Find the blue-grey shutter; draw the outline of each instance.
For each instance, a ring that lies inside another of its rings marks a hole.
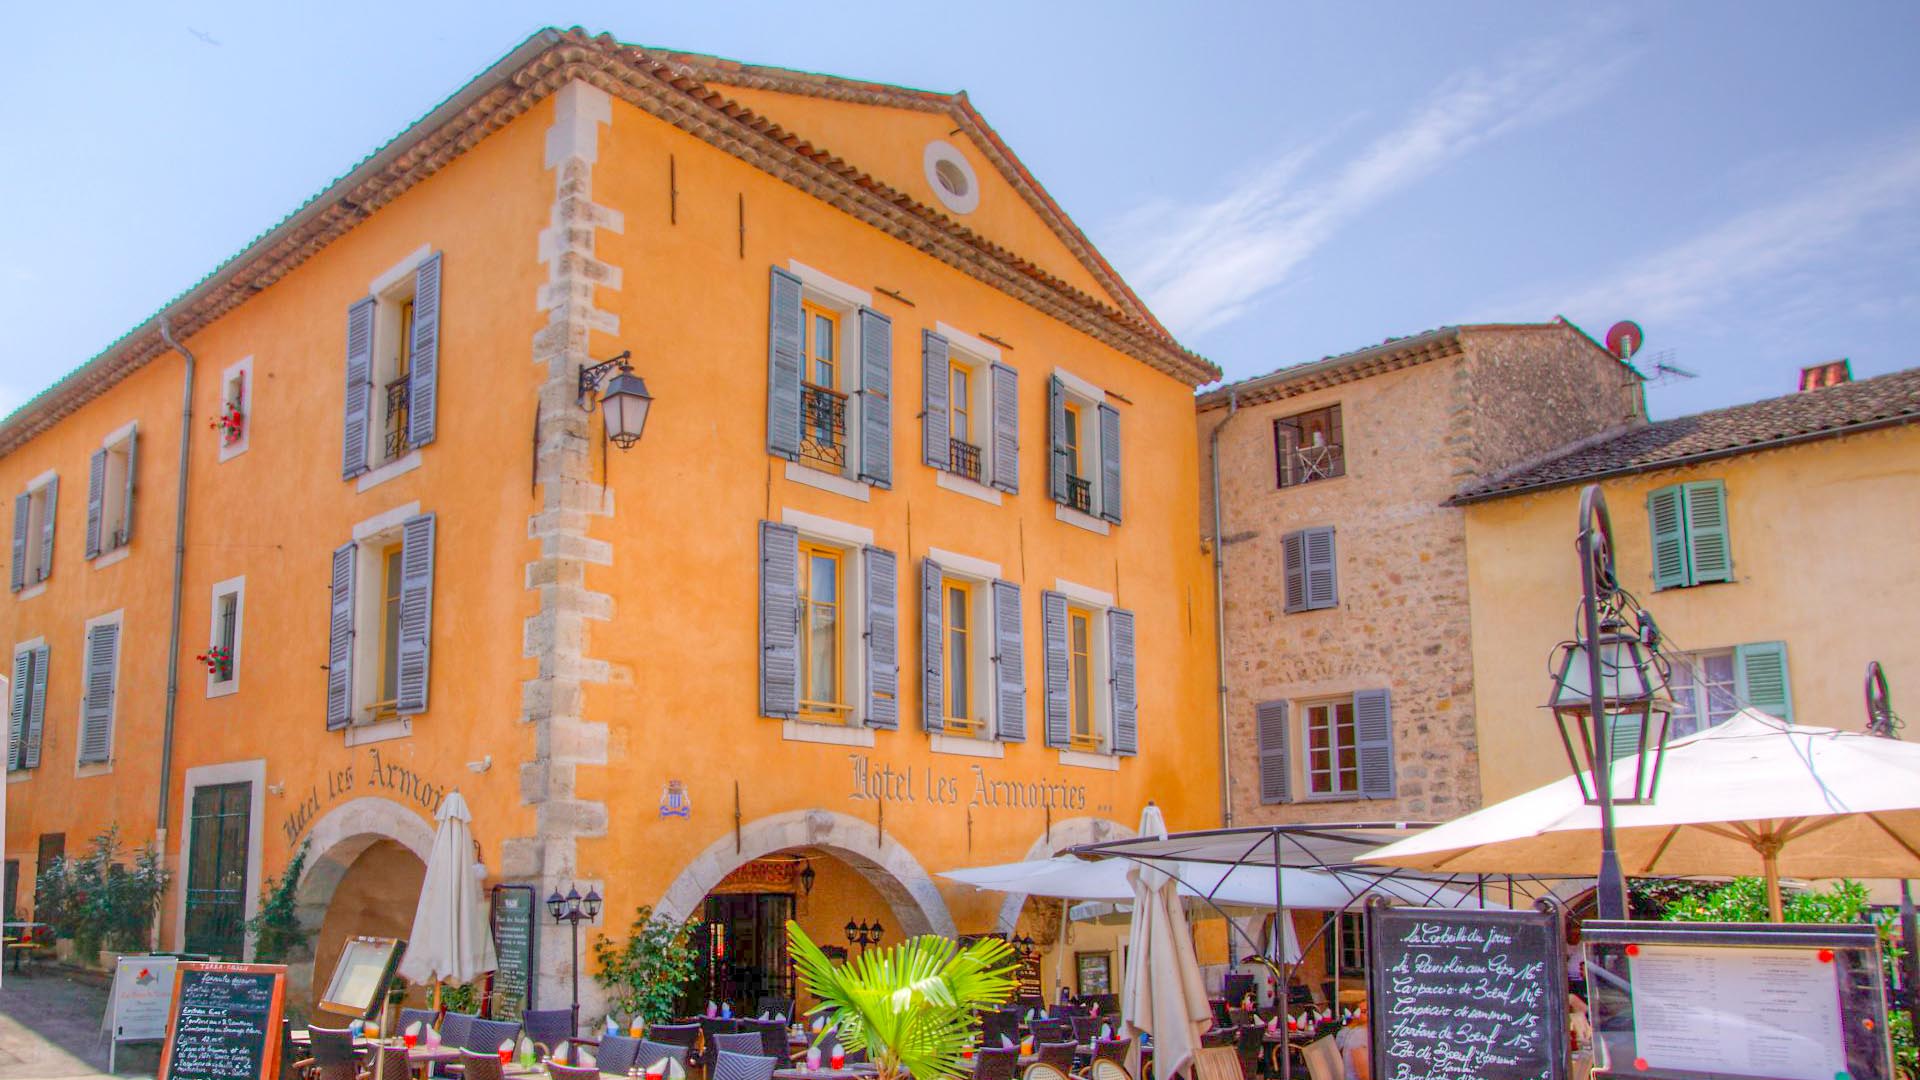
[[[1296,531],[1283,535],[1282,542],[1284,592],[1284,611],[1290,613],[1308,610],[1306,579],[1306,536],[1304,531]]]
[[[44,581],[50,577],[54,549],[55,529],[57,518],[57,500],[59,481],[56,475],[45,486],[45,507],[41,541],[42,545],[38,580]]]
[[[1352,697],[1360,791],[1366,798],[1394,798],[1396,789],[1394,761],[1394,737],[1389,690],[1380,689],[1355,692]]]
[[[1122,487],[1120,415],[1116,410],[1103,402],[1097,406],[1100,435],[1101,501],[1098,514],[1106,520],[1115,523],[1121,522]]]
[[[923,329],[923,459],[927,465],[945,471],[951,471],[949,397],[950,347],[945,337]]]
[[[860,411],[861,441],[859,478],[881,488],[891,488],[891,372],[892,336],[890,319],[883,314],[864,307],[859,312],[861,365],[860,378]]]
[[[1018,375],[1012,367],[996,362],[991,367],[992,433],[990,485],[1007,493],[1018,493]]]
[[[1284,701],[1269,701],[1256,704],[1256,734],[1259,764],[1260,799],[1263,805],[1292,802],[1288,720],[1288,704]]]
[[[346,728],[351,721],[352,670],[356,544],[349,542],[333,552],[331,562],[326,711],[327,730]]]
[[[351,304],[347,313],[342,474],[344,479],[353,479],[368,470],[368,445],[371,416],[375,309],[376,301],[370,296]]]
[[[124,502],[122,518],[122,530],[117,539],[116,546],[124,545],[131,542],[134,521],[134,512],[135,480],[137,472],[137,461],[136,454],[139,434],[137,426],[128,435],[126,440],[125,481]]]
[[[1787,648],[1784,642],[1765,642],[1740,645],[1735,649],[1735,696],[1745,706],[1759,710],[1789,723],[1793,722],[1792,696],[1788,674]]]
[[[997,580],[991,584],[994,616],[994,640],[996,737],[1005,741],[1026,741],[1025,710],[1024,644],[1020,585],[1009,581]]]
[[[9,736],[7,766],[9,771],[22,768],[31,693],[31,676],[34,650],[26,649],[15,652],[11,688],[8,732]]]
[[[429,703],[430,654],[434,576],[436,519],[433,513],[408,518],[402,525],[396,700],[396,712],[401,715],[416,715],[426,711]]]
[[[897,559],[892,551],[869,546],[863,549],[864,590],[866,614],[865,638],[866,726],[873,728],[894,730],[899,726],[899,701]]]
[[[1068,483],[1070,450],[1066,441],[1066,394],[1063,381],[1055,374],[1049,378],[1048,389],[1049,472],[1049,493],[1054,502],[1065,504],[1071,503]]]
[[[419,265],[415,275],[414,315],[408,383],[408,423],[407,440],[410,446],[417,447],[434,441],[437,429],[437,380],[439,333],[441,306],[441,253],[435,253]]]
[[[944,730],[944,688],[942,594],[943,575],[941,566],[930,558],[922,558],[922,648],[923,660],[921,677],[924,727],[927,731],[936,733]]]
[[[114,623],[102,623],[89,628],[86,641],[86,683],[82,710],[79,755],[80,764],[107,762],[111,756],[112,722],[120,626]]]
[[[1689,482],[1683,485],[1690,584],[1731,581],[1733,576],[1730,550],[1725,488],[1721,480]]]
[[[31,698],[28,704],[27,735],[23,757],[25,768],[37,768],[40,763],[42,735],[47,694],[48,670],[50,651],[49,646],[43,645],[34,650]]]
[[[26,556],[31,504],[31,493],[24,492],[17,495],[14,502],[11,573],[10,590],[18,593],[25,585]]]
[[[96,558],[102,551],[102,541],[105,479],[106,475],[107,451],[103,448],[94,451],[90,456],[85,539],[85,558],[90,559]]]
[[[1651,491],[1646,499],[1651,532],[1651,554],[1653,582],[1656,589],[1684,586],[1691,583],[1688,576],[1682,486],[1675,485]]]
[[[1335,533],[1333,526],[1304,530],[1306,603],[1309,609],[1322,609],[1336,607],[1338,602]]]
[[[1069,686],[1071,659],[1069,647],[1068,606],[1066,595],[1045,590],[1042,595],[1045,712],[1044,719],[1044,743],[1050,747],[1067,748],[1071,743],[1070,698]]]
[[[1642,720],[1635,716],[1615,714],[1607,714],[1608,729],[1605,735],[1605,741],[1609,747],[1610,760],[1618,761],[1623,758],[1636,758],[1642,751],[1643,733],[1647,726]],[[1631,765],[1622,765],[1619,770],[1624,773]]]
[[[1112,718],[1112,747],[1114,754],[1135,755],[1138,749],[1135,644],[1135,623],[1132,611],[1115,608],[1107,612],[1110,670],[1110,695]]]
[[[760,596],[759,619],[761,649],[760,690],[762,715],[790,720],[798,715],[800,692],[799,654],[800,646],[799,561],[798,530],[789,525],[762,521],[760,543]]]
[[[801,438],[801,385],[804,363],[804,310],[802,306],[802,287],[799,278],[777,267],[770,270],[770,303],[768,406],[768,448],[770,453],[791,460],[798,460]],[[797,712],[797,680],[794,692]]]

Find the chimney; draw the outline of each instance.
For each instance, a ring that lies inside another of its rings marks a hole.
[[[1806,392],[1846,383],[1851,381],[1850,361],[1844,358],[1803,367],[1800,372],[1799,391]]]

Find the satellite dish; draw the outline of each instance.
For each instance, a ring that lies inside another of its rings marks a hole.
[[[1605,336],[1604,342],[1607,349],[1620,360],[1625,361],[1637,352],[1644,340],[1644,335],[1638,324],[1630,320],[1622,320],[1611,327]]]

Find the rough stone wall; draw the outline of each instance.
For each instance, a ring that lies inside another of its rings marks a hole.
[[[1466,390],[1473,434],[1461,463],[1461,484],[1535,460],[1571,443],[1645,421],[1644,402],[1637,379],[1625,367],[1570,327],[1552,324],[1544,327],[1472,327],[1462,331],[1469,358]]]

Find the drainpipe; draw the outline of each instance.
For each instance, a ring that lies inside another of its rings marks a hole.
[[[1218,691],[1217,712],[1222,790],[1221,814],[1223,827],[1232,828],[1234,820],[1232,792],[1231,750],[1228,727],[1227,682],[1227,645],[1224,602],[1224,543],[1219,454],[1220,432],[1237,413],[1237,390],[1230,390],[1227,416],[1210,432],[1209,442],[1212,506],[1213,555],[1214,564],[1217,677]]]
[[[169,315],[162,313],[159,324],[161,337],[165,344],[184,358],[181,429],[179,439],[178,474],[167,667],[167,681],[160,758],[156,844],[164,863],[170,811],[171,770],[178,687],[183,578],[188,496],[188,472],[192,417],[192,400],[196,363],[194,355],[172,335]],[[156,925],[155,940],[158,944],[158,929]]]

